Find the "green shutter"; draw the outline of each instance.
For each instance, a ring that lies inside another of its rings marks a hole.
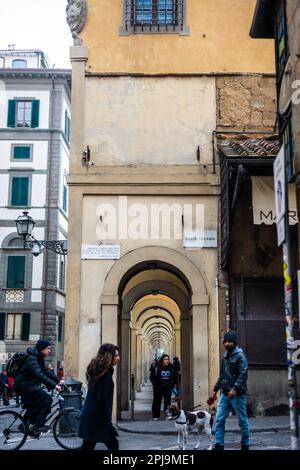
[[[16,159],[30,159],[31,155],[31,147],[29,146],[15,146],[13,149],[13,158]]]
[[[24,288],[25,274],[25,256],[8,256],[7,279],[7,288]]]
[[[63,321],[62,316],[59,315],[58,318],[58,342],[61,342],[62,340],[62,329]]]
[[[16,100],[9,100],[8,103],[8,112],[7,127],[16,127]]]
[[[39,127],[39,116],[40,104],[40,100],[33,100],[32,103],[32,113],[31,126],[32,128],[36,128]]]
[[[0,314],[0,340],[3,341],[5,336],[5,322],[6,314],[2,312]]]
[[[13,177],[12,179],[11,200],[11,206],[22,206],[27,207],[28,205],[29,187],[29,178],[27,177]]]
[[[29,341],[30,328],[30,324],[31,314],[29,313],[23,313],[22,321],[22,325],[21,340],[24,341]]]

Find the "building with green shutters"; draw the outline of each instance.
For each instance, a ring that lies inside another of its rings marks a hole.
[[[63,365],[63,351],[66,259],[46,249],[40,256],[34,257],[29,248],[24,249],[23,241],[19,239],[16,232],[15,220],[26,208],[35,222],[34,237],[39,240],[58,240],[67,238],[68,224],[68,193],[66,177],[69,169],[70,104],[71,75],[69,70],[50,69],[44,54],[41,50],[16,50],[11,48],[7,50],[0,50],[0,371],[14,351],[25,350],[42,337],[49,339],[53,347],[53,355],[50,359],[55,369]]]

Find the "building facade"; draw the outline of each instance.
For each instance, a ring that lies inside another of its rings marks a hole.
[[[293,290],[293,305],[294,339],[299,340],[299,233],[298,217],[292,223],[291,218],[300,210],[300,179],[299,174],[300,166],[300,138],[299,125],[300,119],[299,102],[299,91],[300,83],[298,77],[300,68],[299,55],[299,39],[300,7],[297,1],[291,0],[280,0],[276,1],[264,0],[258,0],[254,12],[250,35],[261,43],[266,39],[271,39],[274,46],[276,64],[277,118],[280,147],[283,147],[285,156],[289,206],[291,261],[291,275]],[[282,333],[281,344],[281,362],[286,364],[286,339]],[[281,372],[282,378],[287,374],[286,365]],[[280,309],[282,313],[281,326],[284,322],[284,307]],[[287,379],[282,389],[287,395]],[[299,368],[296,366],[296,374],[299,374]],[[280,250],[281,260],[282,255]]]
[[[248,34],[255,3],[223,0],[215,2],[192,0],[150,2],[142,1],[69,0],[68,21],[73,33],[74,45],[71,49],[72,73],[72,123],[69,185],[70,189],[68,279],[65,349],[65,367],[73,376],[83,378],[88,361],[94,356],[101,343],[112,342],[120,345],[122,358],[117,377],[115,414],[120,418],[129,405],[131,378],[137,390],[147,380],[149,365],[156,353],[163,351],[180,358],[182,365],[182,398],[185,409],[204,402],[218,375],[221,337],[226,327],[219,292],[219,205],[220,187],[219,160],[216,137],[219,131],[272,131],[274,124],[274,64],[271,44],[262,45],[250,39]]]
[[[0,259],[0,361],[3,366],[14,352],[21,351],[34,344],[41,337],[49,339],[54,349],[50,359],[55,369],[63,364],[63,354],[66,259],[48,250],[44,250],[40,256],[33,256],[30,248],[24,247],[23,241],[17,236],[15,220],[25,209],[35,221],[34,237],[38,240],[63,240],[67,238],[68,224],[68,203],[67,174],[69,170],[70,102],[70,90],[71,76],[70,71],[50,69],[42,50],[10,50],[0,50],[0,152],[1,156],[0,169]]]

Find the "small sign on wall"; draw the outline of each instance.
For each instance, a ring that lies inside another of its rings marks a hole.
[[[120,245],[107,245],[101,244],[103,245],[82,245],[81,254],[81,259],[120,259]]]
[[[40,335],[29,335],[29,340],[32,341],[38,341],[40,339]]]
[[[217,230],[205,230],[203,231],[185,231],[184,234],[183,244],[184,248],[217,248]]]

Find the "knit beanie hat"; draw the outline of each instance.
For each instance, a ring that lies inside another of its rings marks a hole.
[[[43,350],[49,346],[50,346],[50,342],[44,339],[40,339],[36,344],[36,347],[37,351],[41,352]]]
[[[223,340],[223,343],[227,342],[225,341],[231,342],[237,344],[237,333],[234,331],[227,331],[229,332],[225,333]]]

